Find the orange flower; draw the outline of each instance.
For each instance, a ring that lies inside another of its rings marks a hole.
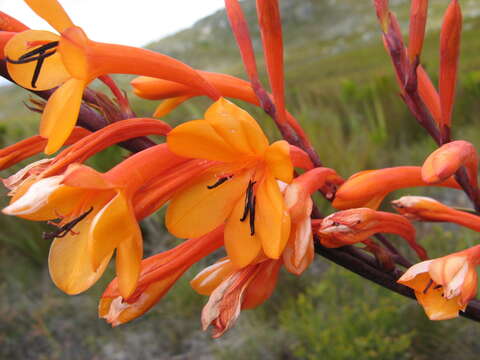
[[[366,207],[374,209],[378,208],[386,195],[393,191],[403,188],[432,185],[422,180],[421,175],[421,168],[413,166],[401,166],[376,170],[369,170],[360,172],[353,175],[340,187],[335,196],[333,203],[333,207],[340,210],[352,208]],[[435,185],[440,186],[462,189],[451,177],[442,182]]]
[[[57,0],[28,0],[27,4],[59,32],[61,36],[45,31],[26,30],[13,37],[5,47],[9,73],[17,83],[27,88],[37,90],[48,89],[61,85],[50,98],[43,113],[39,134],[49,139],[45,152],[50,154],[58,150],[72,131],[78,115],[84,89],[94,79],[104,74],[119,73],[145,75],[163,78],[201,89],[214,99],[219,98],[216,90],[201,77],[198,73],[188,66],[170,57],[147,50],[124,46],[100,43],[89,40],[81,28],[74,25]]]
[[[326,247],[333,248],[349,245],[364,241],[376,233],[391,233],[399,235],[404,238],[415,251],[422,260],[428,258],[425,249],[418,244],[415,239],[416,231],[412,224],[402,216],[386,212],[376,211],[366,208],[358,208],[337,212],[323,219],[321,226],[318,232],[322,245]]]
[[[226,258],[205,269],[196,276],[191,282],[192,287],[199,293],[205,295],[210,295],[208,302],[203,309],[201,318],[203,330],[206,330],[210,325],[214,325],[213,335],[214,339],[220,337],[234,325],[242,309],[250,309],[259,306],[270,297],[275,287],[281,265],[281,261],[273,260],[267,260],[238,269],[230,259]]]
[[[465,310],[468,303],[476,294],[478,281],[475,267],[479,264],[480,256],[480,245],[443,257],[432,260],[428,260],[417,264],[411,267],[398,281],[414,290],[418,301],[423,307],[428,317],[432,320],[441,320],[450,319],[458,316],[459,310]]]
[[[428,9],[428,0],[413,0],[411,3],[410,18],[409,41],[408,52],[410,63],[414,64],[416,60],[420,56],[423,46]]]
[[[136,289],[130,297],[125,298],[120,294],[118,277],[114,279],[108,286],[100,299],[99,308],[99,317],[103,318],[114,327],[130,321],[144,314],[160,300],[180,277],[196,262],[218,249],[223,243],[223,226],[211,232],[199,238],[187,240],[174,248],[142,260],[140,275]]]
[[[480,232],[480,217],[466,212],[457,210],[447,206],[431,198],[418,196],[405,196],[392,202],[392,204],[399,213],[411,220],[438,222],[450,222],[455,223]]]
[[[289,154],[290,146],[284,141],[278,141],[270,145],[262,130],[250,115],[230,102],[220,99],[208,109],[203,120],[190,121],[175,128],[167,135],[167,143],[170,150],[176,154],[189,158],[204,159],[217,162],[209,172],[184,190],[176,194],[171,201],[166,214],[166,226],[171,233],[182,238],[198,237],[218,227],[226,221],[225,232],[225,244],[228,255],[238,267],[247,266],[263,251],[269,258],[278,259],[286,245],[290,231],[290,220],[277,179],[289,184],[293,176],[293,166]]]
[[[54,283],[62,290],[70,294],[76,294],[89,288],[101,276],[115,249],[117,249],[116,263],[120,291],[124,297],[128,297],[135,289],[140,269],[140,262],[142,255],[142,239],[133,206],[133,198],[143,186],[153,179],[187,160],[174,155],[162,144],[133,155],[103,175],[85,166],[76,164],[71,165],[64,174],[47,177],[26,185],[26,191],[20,191],[13,199],[12,203],[3,210],[4,214],[20,216],[27,219],[39,221],[61,219],[57,225],[60,229],[48,235],[55,239],[52,244],[49,257],[49,269]]]
[[[0,171],[5,169],[43,151],[44,148],[48,140],[40,136],[36,135],[9,146],[0,150]],[[74,143],[90,134],[92,132],[80,127],[75,127],[65,144],[69,145]]]
[[[475,147],[467,141],[460,140],[445,144],[428,156],[422,167],[422,178],[426,183],[434,184],[445,180],[453,175],[463,166],[465,166],[467,170],[469,180],[473,188],[476,189],[478,185],[477,179],[478,167],[478,156]]]
[[[457,0],[452,0],[444,16],[441,32],[440,41],[440,66],[439,89],[442,113],[442,121],[441,132],[448,132],[443,135],[449,137],[449,131],[451,123],[451,118],[453,110],[458,70],[458,62],[460,50],[460,44],[462,25],[462,16],[460,6]]]
[[[299,276],[304,271],[313,260],[314,256],[314,248],[312,230],[311,214],[313,205],[311,196],[315,191],[319,190],[327,196],[335,190],[330,187],[343,181],[334,170],[321,167],[309,171],[294,179],[291,184],[286,186],[284,193],[285,203],[291,219],[291,227],[290,236],[283,254],[283,262],[288,271]]]

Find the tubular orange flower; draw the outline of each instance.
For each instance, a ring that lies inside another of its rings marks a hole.
[[[416,61],[416,58],[420,57],[423,46],[428,9],[428,0],[414,0],[411,2],[410,19],[409,40],[408,53],[409,59],[412,64]]]
[[[167,135],[167,143],[170,150],[178,155],[190,158],[204,159],[219,162],[204,177],[174,196],[168,208],[166,216],[166,226],[171,233],[182,238],[198,237],[214,229],[226,221],[225,234],[225,244],[228,255],[237,266],[242,267],[248,265],[258,256],[262,249],[268,257],[275,259],[279,258],[286,244],[290,231],[290,220],[277,180],[290,183],[293,176],[293,167],[289,154],[290,147],[286,141],[278,141],[270,145],[262,130],[250,115],[230,102],[220,99],[207,110],[204,120],[190,121],[175,128]]]
[[[441,320],[450,319],[458,316],[459,310],[465,310],[468,302],[476,295],[478,280],[475,268],[479,263],[480,257],[480,245],[433,260],[428,260],[417,264],[411,267],[398,281],[414,290],[418,301],[423,307],[428,317],[432,320]]]
[[[0,60],[4,59],[5,58],[4,49],[6,45],[10,40],[16,33],[12,32],[0,31]]]
[[[365,240],[377,233],[391,233],[399,235],[407,241],[411,248],[415,250],[421,260],[428,258],[425,249],[418,244],[415,239],[416,231],[412,224],[402,216],[386,212],[376,211],[366,208],[361,208],[342,211],[333,214],[323,219],[318,235],[323,246],[333,248],[354,244]]]
[[[145,75],[163,78],[185,84],[202,90],[213,99],[219,98],[216,90],[209,84],[192,68],[170,57],[147,50],[124,46],[100,43],[89,40],[81,28],[75,26],[56,0],[29,0],[28,5],[59,32],[61,36],[44,31],[29,30],[18,34],[10,40],[5,49],[8,60],[8,71],[15,81],[26,88],[38,90],[47,89],[63,84],[50,98],[43,114],[39,133],[50,141],[45,151],[50,154],[58,150],[70,133],[76,121],[78,114],[84,89],[92,80],[104,74],[119,73]]]
[[[220,337],[234,325],[242,309],[250,309],[259,306],[270,297],[275,287],[281,265],[281,261],[275,260],[266,260],[240,269],[236,268],[231,259],[226,258],[205,269],[194,278],[191,282],[192,287],[199,293],[205,295],[211,295],[203,310],[201,319],[204,331],[212,324],[214,328],[212,336],[216,338]]]
[[[340,210],[352,208],[365,207],[376,209],[378,208],[386,195],[393,191],[403,188],[432,185],[422,180],[421,175],[421,168],[413,166],[401,166],[376,170],[369,170],[360,172],[353,175],[340,187],[335,196],[333,203],[333,207]],[[434,185],[461,189],[454,179],[451,178]]]
[[[5,13],[1,11],[0,12],[0,31],[13,32],[19,32],[23,31],[28,30],[28,27],[16,19]]]
[[[114,279],[107,287],[100,300],[98,311],[99,317],[103,318],[114,327],[130,321],[144,314],[160,300],[183,274],[196,262],[218,249],[223,243],[223,226],[199,238],[187,240],[174,248],[142,260],[139,280],[136,289],[130,297],[125,298],[120,294],[118,277]]]
[[[43,151],[44,148],[47,143],[47,139],[37,135],[9,146],[0,150],[0,171],[5,169]],[[75,127],[73,131],[65,143],[67,146],[74,143],[90,134],[92,132],[80,127]]]
[[[452,114],[456,87],[460,46],[462,23],[462,16],[460,6],[457,0],[452,0],[445,14],[441,30],[440,45],[440,66],[439,89],[442,112],[442,130],[450,128]]]
[[[318,189],[327,196],[335,191],[329,185],[342,180],[337,173],[331,169],[322,167],[311,170],[294,179],[291,184],[286,186],[284,193],[284,197],[286,206],[291,218],[291,226],[290,237],[283,253],[283,262],[288,271],[299,276],[304,271],[313,260],[314,256],[314,250],[312,230],[311,215],[313,204],[311,196]]]
[[[477,179],[478,167],[478,156],[475,147],[467,141],[460,140],[445,144],[428,156],[422,167],[422,179],[426,182],[433,184],[443,181],[455,174],[462,166],[466,167],[470,183],[475,190],[478,185]]]
[[[431,198],[419,196],[405,196],[392,202],[392,204],[397,211],[411,220],[438,222],[450,222],[458,224],[477,231],[480,231],[480,217],[470,213],[454,209],[443,204]]]
[[[50,250],[49,261],[50,273],[55,284],[61,289],[70,294],[75,294],[86,290],[101,276],[115,249],[117,249],[116,263],[120,290],[123,296],[127,297],[134,291],[139,273],[142,253],[142,240],[131,200],[143,186],[163,172],[167,171],[187,160],[171,153],[165,145],[158,145],[134,155],[104,174],[99,173],[85,166],[73,164],[61,175],[44,178],[35,182],[2,211],[6,214],[19,216],[32,220],[40,221],[60,218],[59,230],[49,235],[54,239]]]

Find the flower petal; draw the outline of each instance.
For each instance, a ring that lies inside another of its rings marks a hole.
[[[170,150],[178,155],[190,158],[195,158],[226,162],[234,162],[238,160],[239,155],[215,130],[211,124],[204,120],[193,120],[178,126],[171,131],[167,137],[167,143]]]
[[[218,101],[211,105],[205,114],[205,120],[209,122],[220,136],[237,152],[248,155],[263,155],[268,145],[268,140],[258,124],[247,112],[224,98],[220,98]]]
[[[54,93],[48,101],[43,113],[40,128],[40,135],[48,139],[48,143],[45,149],[45,154],[51,154],[57,151],[63,145],[70,135],[76,123],[79,112],[83,94],[86,84],[84,81],[71,78],[58,89]]]
[[[249,221],[250,220],[240,221],[243,215],[245,206],[244,199],[239,199],[236,203],[234,208],[226,223],[224,237],[226,251],[233,264],[237,267],[240,268],[244,267],[252,262],[261,252],[261,241],[259,240],[257,231],[252,237]],[[255,224],[257,224],[257,220],[255,220]]]
[[[103,273],[113,253],[107,254],[95,271],[92,268],[90,258],[88,254],[87,247],[89,228],[91,224],[94,214],[92,213],[75,227],[73,232],[62,238],[56,238],[51,245],[48,261],[51,278],[57,287],[68,294],[72,295],[77,294],[86,290],[94,284]]]
[[[56,30],[61,33],[66,29],[74,25],[68,15],[58,1],[54,0],[24,0],[27,4],[35,13],[46,21]]]
[[[128,298],[135,290],[140,273],[141,261],[143,253],[142,239],[139,230],[138,233],[128,239],[121,242],[118,246],[116,256],[116,272],[118,277],[119,289],[120,293],[124,298]]]
[[[293,180],[293,166],[290,155],[290,145],[285,141],[283,140],[275,142],[269,146],[265,153],[265,159],[272,174],[275,178],[284,182],[289,183]]]
[[[66,81],[70,76],[64,66],[62,58],[59,52],[55,52],[54,54],[45,58],[41,67],[37,80],[32,85],[32,81],[38,61],[33,61],[20,64],[7,61],[7,69],[9,74],[15,82],[25,88],[37,91],[51,89]],[[32,44],[37,42],[43,45],[50,42],[59,41],[59,36],[53,33],[47,31],[27,30],[16,35],[7,43],[4,49],[5,56],[12,60],[18,60],[21,56],[30,51],[35,50]]]
[[[264,181],[261,183],[257,192],[257,203],[255,225],[256,233],[262,244],[263,249],[266,255],[273,259],[278,259],[284,249],[289,237],[290,231],[290,217],[284,203],[282,194],[275,179],[267,174]]]
[[[213,175],[209,175],[203,178],[191,186],[180,192],[172,199],[166,214],[166,227],[173,235],[182,238],[198,237],[214,229],[223,223],[230,214],[235,204],[245,193],[250,176],[250,172],[244,172],[243,174],[239,174],[222,184],[212,189],[206,188],[218,182],[218,178]]]
[[[122,192],[119,192],[100,210],[93,220],[90,232],[90,236],[88,244],[88,251],[92,261],[92,265],[94,269],[98,267],[106,256],[122,243],[141,236],[140,230],[130,205]]]

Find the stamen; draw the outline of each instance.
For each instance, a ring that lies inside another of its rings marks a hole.
[[[253,201],[251,205],[250,212],[250,220],[249,218],[250,224],[251,236],[255,235],[255,210],[256,200],[256,196],[253,196]]]
[[[245,203],[244,212],[240,220],[241,222],[245,221],[249,213],[251,205],[253,193],[253,187],[256,182],[252,182],[250,179],[247,189],[245,199]]]
[[[23,64],[35,61],[37,61],[32,78],[31,82],[31,86],[36,89],[36,83],[39,77],[41,69],[46,58],[51,56],[56,53],[56,48],[52,51],[48,52],[46,51],[57,47],[59,43],[58,41],[54,41],[39,47],[24,54],[20,56],[18,60],[13,60],[7,57],[5,61],[15,64]]]
[[[212,185],[207,186],[208,189],[213,189],[221,185],[232,178],[234,176],[228,176],[220,178],[217,182]]]
[[[433,280],[430,280],[426,287],[423,291],[423,294],[426,294],[431,286],[432,286],[433,282]]]
[[[51,232],[44,232],[42,236],[43,239],[48,240],[52,240],[55,238],[62,238],[69,234],[69,233],[73,232],[73,228],[81,221],[87,217],[93,210],[93,206],[90,209],[75,219],[64,225],[60,227],[55,231]]]

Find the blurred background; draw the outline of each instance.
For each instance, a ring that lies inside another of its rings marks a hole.
[[[252,311],[243,312],[237,326],[217,341],[200,329],[200,311],[207,299],[191,291],[188,282],[208,261],[192,268],[160,303],[141,319],[113,329],[97,316],[97,301],[105,286],[113,276],[113,268],[89,292],[73,297],[61,293],[50,281],[46,265],[49,243],[40,236],[46,225],[0,216],[0,359],[7,359],[287,359],[478,359],[480,325],[461,318],[445,322],[430,322],[416,303],[361,279],[319,257],[301,278],[282,272],[275,294],[265,305]],[[382,45],[371,0],[281,0],[285,41],[288,108],[300,121],[310,135],[324,163],[346,177],[360,170],[403,165],[420,165],[435,146],[416,123],[400,99],[392,68]],[[197,68],[243,76],[243,67],[223,10],[206,15],[222,7],[223,0],[163,2],[97,1],[62,1],[74,20],[94,39],[140,46],[153,39],[146,47],[178,58]],[[454,120],[454,137],[480,144],[479,114],[480,110],[480,4],[474,0],[463,0],[464,23],[460,77]],[[36,133],[39,117],[24,106],[31,95],[14,86],[1,86],[0,91],[0,147]],[[418,227],[418,239],[434,257],[477,244],[479,235],[453,225],[424,224]],[[431,0],[427,39],[422,60],[432,78],[437,82],[439,29],[448,0]],[[178,242],[164,232],[161,212],[142,223],[147,256],[172,246]],[[201,117],[208,103],[205,99],[196,99],[175,110],[166,120],[174,123]],[[413,189],[393,195],[425,194],[455,206],[470,206],[459,192],[450,190]],[[128,154],[120,148],[111,148],[97,155],[89,164],[106,171]],[[15,12],[18,1],[0,0],[0,10],[17,16],[30,27],[46,28]],[[406,33],[409,7],[408,0],[390,1]],[[140,100],[130,95],[133,107],[139,116],[149,116],[158,103]],[[255,115],[272,139],[279,135],[263,112],[241,104]],[[254,0],[244,0],[243,4],[251,25],[256,21]],[[131,77],[116,76],[120,86],[131,94],[129,83]],[[259,33],[253,29],[254,42],[261,60]],[[323,199],[317,201],[326,214],[333,211]],[[125,29],[135,37],[113,37]],[[99,15],[90,31],[87,18]],[[401,246],[401,239],[391,237],[392,242]],[[127,9],[126,15],[117,14],[116,9]],[[18,167],[3,173],[4,177],[15,171]],[[386,200],[384,210],[393,211]],[[169,21],[170,25],[162,29],[162,23]],[[101,85],[94,83],[94,87],[104,90]]]

